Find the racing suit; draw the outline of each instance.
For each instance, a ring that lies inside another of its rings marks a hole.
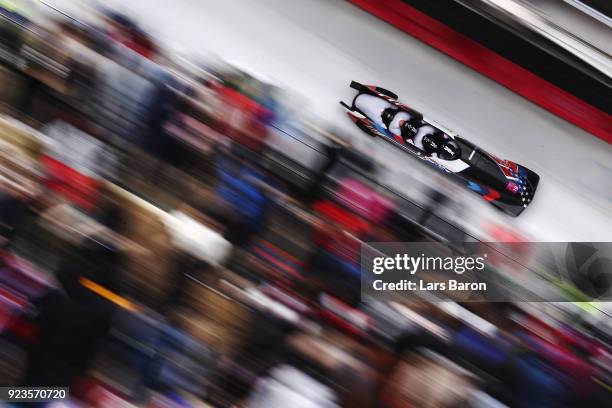
[[[401,136],[407,142],[413,142],[417,147],[422,148],[422,144],[417,144],[413,139],[405,137],[402,133],[400,125],[401,125],[402,121],[408,121],[414,117],[411,114],[400,109],[394,116],[388,126],[385,126],[382,119],[382,115],[385,110],[389,108],[394,108],[394,105],[387,101],[379,97],[367,94],[361,94],[356,97],[354,103],[357,108],[378,125],[387,128],[392,134]],[[428,132],[421,132],[420,140]]]

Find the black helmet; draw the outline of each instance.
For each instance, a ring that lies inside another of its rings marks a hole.
[[[384,109],[381,114],[381,117],[382,121],[385,125],[388,128],[395,115],[400,111],[398,108],[393,107],[389,107],[389,108]]]
[[[435,133],[430,133],[423,136],[422,143],[424,149],[428,156],[434,153],[438,153],[444,141],[441,132],[433,132]]]
[[[412,140],[416,135],[421,124],[422,123],[421,118],[417,117],[413,117],[410,119],[402,122],[400,126],[401,135],[405,140],[408,139]]]
[[[438,157],[445,160],[454,160],[460,157],[460,149],[457,143],[453,140],[449,138],[449,139],[444,141],[438,153]]]

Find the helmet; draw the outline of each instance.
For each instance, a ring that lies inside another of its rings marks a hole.
[[[438,157],[445,160],[453,160],[457,159],[460,155],[460,149],[457,143],[453,140],[449,138],[443,142],[438,153]]]
[[[381,118],[383,123],[384,123],[388,128],[394,117],[400,110],[397,108],[393,107],[389,107],[389,108],[384,109],[381,114]]]
[[[404,139],[413,139],[416,135],[420,126],[421,122],[421,118],[417,117],[414,117],[410,119],[402,122],[400,125],[401,134]]]
[[[438,153],[442,145],[443,141],[442,137],[441,132],[433,132],[435,133],[430,133],[423,136],[422,142],[423,148],[427,154],[427,155],[431,155],[435,153]]]
[[[438,157],[444,160],[456,160],[460,155],[460,148],[456,141],[449,136],[438,130],[432,133],[424,135],[422,141],[423,147],[427,154],[431,156],[435,152]]]

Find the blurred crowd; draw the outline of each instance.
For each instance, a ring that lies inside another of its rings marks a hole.
[[[196,63],[170,56],[128,16],[103,12],[95,26],[62,15],[44,25],[35,24],[7,2],[0,1],[0,244],[0,385],[70,386],[70,399],[52,406],[242,407],[529,407],[612,406],[611,322],[574,304],[468,303],[451,297],[434,301],[400,299],[361,301],[360,247],[368,241],[462,241],[474,238],[438,215],[450,199],[430,191],[419,205],[374,181],[381,165],[342,135],[307,124],[284,101],[284,90],[224,62]]]

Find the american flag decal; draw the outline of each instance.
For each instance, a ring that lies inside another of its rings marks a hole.
[[[516,163],[503,159],[501,159],[489,153],[490,156],[496,163],[500,168],[506,178],[518,180],[519,179],[518,170],[518,166]]]

